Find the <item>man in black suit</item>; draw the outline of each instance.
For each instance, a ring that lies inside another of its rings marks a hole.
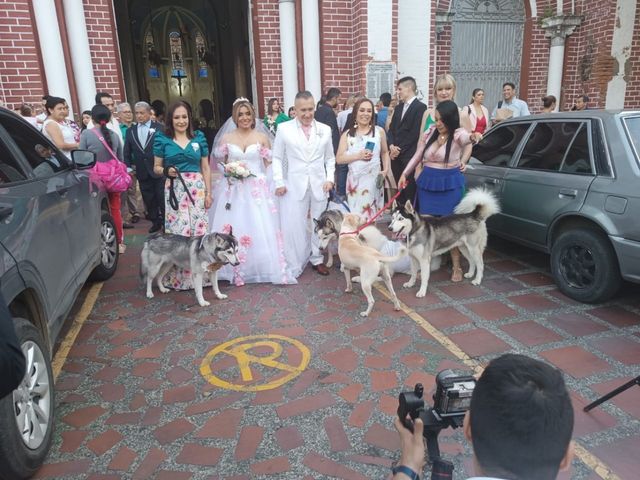
[[[141,192],[149,217],[152,223],[149,233],[153,233],[161,230],[164,224],[165,205],[164,200],[164,177],[156,175],[153,171],[154,158],[153,147],[155,133],[162,130],[162,125],[151,120],[151,106],[145,102],[137,102],[135,106],[135,114],[137,123],[129,128],[126,133],[123,155],[127,166],[135,169]]]
[[[318,104],[315,114],[315,120],[330,127],[332,132],[332,140],[335,155],[339,146],[340,136],[340,132],[338,128],[335,110],[339,102],[341,91],[337,88],[329,88]],[[342,197],[346,197],[346,179],[348,171],[348,165],[345,164],[341,165],[336,164],[336,193]]]
[[[387,136],[389,147],[392,172],[397,183],[402,173],[409,161],[415,153],[420,133],[420,127],[423,115],[428,107],[416,98],[417,86],[414,77],[403,77],[397,83],[397,93],[400,101],[394,110],[393,115]],[[407,180],[407,185],[397,200],[403,203],[407,200],[414,201],[416,186],[413,174]]]

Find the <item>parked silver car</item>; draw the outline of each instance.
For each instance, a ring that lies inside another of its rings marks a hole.
[[[74,150],[71,162],[39,132],[20,117],[0,107],[0,290],[9,307],[27,364],[26,374],[21,386],[0,400],[0,478],[18,479],[30,477],[41,465],[51,444],[54,421],[54,384],[51,365],[51,356],[56,340],[80,290],[88,278],[104,280],[112,276],[117,267],[118,254],[114,223],[110,215],[106,193],[91,185],[86,170],[95,163],[95,155],[88,151]]]
[[[466,174],[468,187],[483,186],[494,192],[500,200],[502,212],[488,220],[488,231],[505,238],[550,253],[551,272],[560,290],[573,299],[590,303],[605,301],[617,292],[623,279],[640,283],[640,112],[587,110],[515,118],[501,123],[490,130],[474,148]]]

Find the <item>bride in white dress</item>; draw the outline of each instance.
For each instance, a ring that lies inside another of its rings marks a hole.
[[[221,165],[239,161],[251,172],[251,176],[242,180],[226,177],[221,172],[216,185],[212,188],[214,196],[214,205],[209,211],[210,232],[231,232],[238,241],[240,265],[234,267],[227,265],[218,272],[218,278],[240,286],[246,283],[262,283],[287,284],[298,283],[287,269],[283,247],[283,236],[281,230],[277,203],[273,191],[269,173],[271,160],[270,141],[267,135],[256,130],[255,110],[247,99],[241,98],[234,102],[231,119],[225,124],[215,141],[212,156],[217,165],[212,165],[212,171],[222,172],[225,168]]]

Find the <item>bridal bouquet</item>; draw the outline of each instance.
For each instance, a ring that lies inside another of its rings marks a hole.
[[[255,176],[248,168],[245,163],[238,161],[233,161],[225,164],[222,164],[224,169],[224,176],[229,180],[233,179],[236,180],[243,180],[249,177]]]

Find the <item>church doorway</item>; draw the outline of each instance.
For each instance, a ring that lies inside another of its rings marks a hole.
[[[473,89],[482,88],[485,93],[485,104],[490,112],[502,97],[502,86],[504,82],[513,82],[519,92],[520,68],[522,58],[525,11],[523,0],[453,0],[451,71],[457,83],[456,99],[461,106],[470,102]]]
[[[132,102],[143,100],[152,104],[159,115],[172,101],[183,100],[192,106],[194,118],[202,125],[217,129],[230,114],[234,99],[241,96],[252,99],[252,82],[250,65],[251,51],[249,31],[249,1],[231,0],[115,0],[114,4],[127,98]]]

